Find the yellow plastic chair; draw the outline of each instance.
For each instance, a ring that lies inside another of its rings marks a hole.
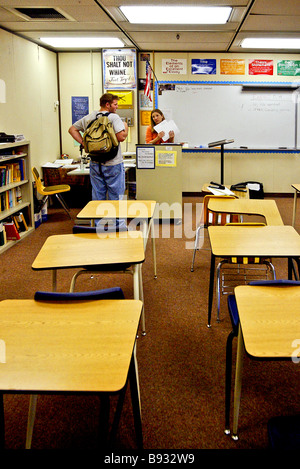
[[[229,195],[215,196],[217,195],[206,195],[203,199],[203,205],[199,223],[196,230],[196,235],[193,253],[191,268],[191,272],[195,271],[194,270],[194,266],[196,251],[199,250],[199,242],[201,231],[210,226],[214,225],[218,225],[222,226],[231,221],[236,220],[237,216],[238,215],[234,215],[225,213],[219,213],[213,212],[208,209],[208,203],[211,198],[226,198],[233,199],[237,197]]]
[[[62,193],[70,191],[70,186],[66,184],[51,186],[46,187],[44,186],[40,177],[39,173],[35,167],[32,167],[32,173],[35,181],[36,187],[38,193],[43,196],[43,205],[45,204],[48,199],[49,196],[53,196],[55,195],[70,218],[71,218],[70,211],[61,194]]]

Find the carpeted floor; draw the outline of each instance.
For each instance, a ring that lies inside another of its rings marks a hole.
[[[158,278],[154,280],[151,247],[151,242],[148,243],[143,273],[147,336],[138,338],[137,349],[141,395],[144,441],[144,449],[268,449],[267,422],[273,416],[300,413],[299,385],[300,381],[300,366],[289,362],[260,362],[245,358],[239,428],[240,439],[236,442],[224,434],[224,400],[225,344],[231,328],[226,305],[226,298],[222,298],[221,322],[217,323],[214,307],[212,329],[207,328],[207,306],[210,250],[202,250],[197,253],[194,273],[189,272],[193,251],[187,248],[187,242],[192,241],[196,223],[196,205],[202,198],[183,198],[185,213],[182,225],[172,225],[169,237],[165,226],[157,226],[157,237],[156,241]],[[32,446],[35,449],[97,449],[97,433],[99,409],[99,400],[97,396],[56,396],[39,396]],[[36,290],[51,290],[51,275],[50,271],[38,272],[31,269],[32,263],[47,237],[54,234],[71,233],[77,209],[72,209],[73,220],[69,220],[61,208],[50,208],[47,220],[31,235],[1,255],[0,277],[1,281],[0,299],[13,298],[32,298]],[[4,400],[6,425],[6,449],[23,449],[25,444],[26,424],[29,397],[21,395],[6,395]],[[93,278],[78,277],[77,290],[89,290],[114,286],[121,286],[127,298],[132,298],[132,280],[131,276],[102,274]],[[120,451],[135,449],[136,445],[129,395],[127,391],[116,447]],[[292,197],[276,198],[284,223],[292,224]],[[59,290],[67,292],[74,270],[63,270],[58,273]],[[287,278],[287,261],[274,259],[278,278]],[[296,228],[300,229],[300,218],[298,214]]]

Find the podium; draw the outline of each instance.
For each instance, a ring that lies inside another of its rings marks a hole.
[[[232,139],[225,139],[221,140],[209,143],[208,146],[210,148],[218,146],[221,146],[221,184],[224,184],[224,145],[227,144],[233,143],[235,141]]]

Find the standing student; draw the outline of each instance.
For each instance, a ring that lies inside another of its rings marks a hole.
[[[117,155],[112,159],[104,163],[95,162],[90,156],[90,177],[92,188],[92,200],[106,200],[106,198],[113,200],[118,200],[123,198],[125,190],[125,173],[121,148],[119,143]],[[118,142],[124,142],[128,134],[128,128],[127,123],[122,121],[116,113],[118,106],[118,96],[108,93],[104,93],[100,99],[100,110],[92,112],[76,122],[69,128],[68,132],[78,143],[82,144],[83,140],[80,132],[84,133],[89,123],[96,118],[97,114],[102,113],[109,113],[108,118],[112,123]]]
[[[154,126],[155,126],[161,123],[165,118],[161,110],[157,109],[153,109],[151,113],[151,124],[147,127],[146,132],[146,144],[153,144],[170,143],[174,143],[174,131],[170,131],[168,140],[164,143],[163,138],[165,134],[163,131],[158,133],[154,130]]]
[[[104,163],[99,163],[91,158],[90,165],[90,176],[92,188],[92,196],[93,200],[105,200],[107,195],[110,200],[117,200],[123,197],[125,190],[125,174],[122,154],[119,143],[117,155],[112,159]],[[80,132],[84,132],[91,121],[95,119],[97,114],[109,112],[108,118],[112,123],[114,131],[119,142],[123,142],[126,138],[128,134],[128,128],[127,123],[123,122],[116,113],[118,106],[118,97],[110,93],[105,93],[100,99],[100,111],[94,111],[76,122],[69,128],[69,133],[78,143],[82,144],[83,140]]]

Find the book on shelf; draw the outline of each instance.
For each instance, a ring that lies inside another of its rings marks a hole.
[[[26,231],[28,231],[28,226],[24,216],[23,212],[18,212],[15,217],[17,222],[16,225],[18,224],[18,226],[17,228],[19,232]]]
[[[6,235],[5,230],[3,225],[4,224],[0,222],[0,246],[3,246],[6,242]]]
[[[15,182],[19,182],[25,180],[26,176],[25,171],[25,162],[24,158],[22,158],[16,162],[4,164],[0,166],[0,186],[4,186]]]
[[[4,226],[7,240],[18,240],[20,239],[20,235],[13,221],[11,222],[4,222]]]
[[[22,202],[22,192],[21,187],[18,186],[16,187],[8,190],[0,194],[0,212],[2,211],[11,209],[15,207]]]

